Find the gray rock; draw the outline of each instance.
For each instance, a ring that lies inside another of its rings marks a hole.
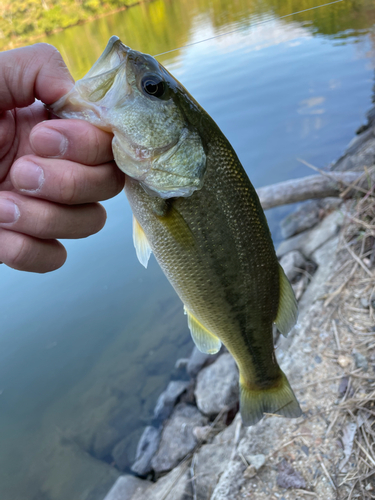
[[[195,391],[195,395],[198,408],[205,414],[211,417],[215,417],[225,407],[233,407],[238,401],[239,396],[238,381],[238,370],[235,362],[232,356],[228,353],[224,353],[211,365],[203,369],[199,374],[197,378],[197,382]]]
[[[192,500],[193,495],[189,470],[189,463],[185,462],[160,479],[141,494],[134,494],[131,500]]]
[[[244,482],[243,474],[245,469],[243,462],[239,460],[230,461],[225,470],[221,476],[219,481],[215,488],[210,500],[237,500],[241,498],[240,493],[241,488]]]
[[[306,268],[307,262],[303,255],[297,249],[286,254],[281,258],[280,263],[283,268],[286,275],[291,282],[301,271],[300,270]]]
[[[182,403],[176,406],[171,418],[167,421],[163,430],[159,448],[156,454],[153,458],[151,462],[152,467],[157,474],[171,470],[174,467],[187,455],[193,450],[197,443],[192,430],[197,426],[201,426],[207,423],[207,419],[198,411],[196,407]]]
[[[330,197],[329,197],[322,199],[318,200],[319,206],[321,210],[325,213],[331,212],[335,210],[338,210],[343,203],[344,202],[342,198]]]
[[[188,375],[195,378],[200,371],[205,365],[209,363],[213,363],[217,358],[218,354],[213,355],[200,352],[195,345],[186,367]]]
[[[356,136],[354,138],[349,144],[345,152],[331,167],[332,170],[343,171],[351,170],[354,171],[363,169],[363,165],[366,165],[369,169],[375,162],[375,127],[371,124],[373,126],[368,126],[363,132]],[[367,115],[370,119],[370,114]]]
[[[258,454],[254,455],[247,455],[246,458],[247,460],[253,468],[257,471],[265,464],[266,459],[265,455],[261,454]]]
[[[225,444],[207,444],[201,447],[194,457],[194,470],[196,493],[197,500],[205,500],[210,498],[221,476],[229,462],[233,445],[229,441]]]
[[[145,476],[152,471],[151,461],[157,450],[159,445],[161,434],[161,430],[151,426],[145,427],[145,429],[138,444],[136,453],[136,457],[135,462],[131,468],[132,471],[141,476]]]
[[[340,212],[336,211],[330,214],[311,230],[299,234],[281,243],[276,252],[279,258],[288,253],[294,250],[300,250],[305,257],[309,257],[319,248],[330,239],[334,237],[338,232],[343,220],[343,216]]]
[[[354,349],[352,354],[354,358],[356,368],[361,368],[365,371],[369,370],[368,369],[368,362],[365,356],[355,350]]]
[[[168,418],[171,414],[178,398],[187,388],[189,385],[189,381],[171,381],[168,385],[166,390],[160,395],[157,401],[154,412],[154,418],[160,420],[164,420]]]
[[[362,297],[360,300],[362,307],[367,308],[369,308],[370,303],[367,297]]]
[[[189,358],[180,358],[176,361],[175,365],[175,369],[180,370],[185,369],[185,371],[189,362]]]
[[[148,481],[142,480],[133,476],[128,475],[124,475],[119,477],[111,489],[105,497],[104,500],[132,500],[133,495],[139,495],[145,491],[152,483]]]
[[[309,200],[303,204],[296,210],[283,219],[280,224],[281,228],[281,232],[284,239],[288,238],[313,227],[320,221],[320,205],[318,200]]]
[[[130,467],[134,461],[136,456],[137,446],[140,438],[143,432],[143,428],[140,428],[135,431],[131,433],[119,442],[114,448],[112,452],[112,456],[115,463],[118,468],[123,471]]]

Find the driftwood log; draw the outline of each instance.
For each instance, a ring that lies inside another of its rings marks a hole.
[[[283,205],[289,204],[316,198],[337,197],[349,198],[360,192],[367,193],[375,179],[375,172],[373,170],[364,172],[323,172],[319,175],[315,175],[283,182],[260,188],[257,191],[263,209],[268,209]]]

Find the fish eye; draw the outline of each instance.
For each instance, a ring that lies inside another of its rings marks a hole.
[[[142,89],[149,95],[159,98],[165,98],[167,91],[167,86],[164,80],[160,77],[156,75],[146,75],[141,82]]]

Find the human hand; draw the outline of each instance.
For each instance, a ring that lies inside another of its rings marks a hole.
[[[124,174],[114,165],[111,147],[112,136],[81,120],[48,120],[49,114],[42,103],[51,104],[68,92],[73,85],[73,80],[58,51],[47,43],[30,46],[0,53],[0,261],[15,269],[42,273],[54,270],[62,266],[66,259],[66,250],[57,238],[84,238],[99,231],[105,224],[106,214],[104,209],[98,202],[114,196],[120,192],[125,182]]]

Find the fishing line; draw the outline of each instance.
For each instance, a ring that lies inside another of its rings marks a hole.
[[[215,39],[224,36],[235,33],[244,29],[245,28],[241,27],[236,29],[220,34],[195,42],[190,43],[180,47],[158,54],[152,57],[156,57],[170,53],[178,50]],[[283,16],[277,18],[282,19],[295,15],[317,9],[323,7],[342,2],[344,0],[334,0],[334,1],[317,6],[305,9],[288,14]],[[254,27],[271,22],[274,19],[269,19],[257,22],[251,26]]]

